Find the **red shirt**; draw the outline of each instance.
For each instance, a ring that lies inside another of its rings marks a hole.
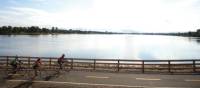
[[[63,62],[64,58],[64,55],[59,58],[58,59],[59,62]]]
[[[42,61],[39,60],[35,61],[35,64],[38,66],[42,65],[41,64],[41,62]]]

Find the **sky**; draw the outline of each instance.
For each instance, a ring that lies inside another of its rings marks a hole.
[[[59,28],[72,29],[90,30],[95,31],[105,31],[128,32],[182,32],[195,31],[200,28],[200,0],[0,0],[0,26],[6,25],[17,26],[31,26],[50,27],[55,26]]]

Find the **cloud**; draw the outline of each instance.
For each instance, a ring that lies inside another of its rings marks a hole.
[[[195,30],[199,27],[200,19],[199,14],[200,16],[199,6],[197,6],[198,0],[122,0],[94,0],[91,2],[90,0],[86,3],[71,2],[70,5],[68,5],[70,1],[66,1],[61,4],[62,0],[56,2],[60,4],[55,5],[52,3],[56,1],[39,0],[28,0],[31,2],[36,2],[32,4],[41,3],[51,3],[49,7],[56,9],[56,11],[50,11],[49,8],[41,8],[39,9],[33,6],[10,6],[6,9],[0,9],[0,21],[1,25],[8,25],[6,24],[15,25],[27,25],[50,26],[56,26],[64,28],[79,28],[95,30],[102,30],[102,29],[110,31],[129,30],[149,32],[171,32]],[[57,9],[57,5],[63,5],[58,8]]]
[[[42,2],[47,1],[49,0],[29,0],[31,1]]]
[[[23,14],[37,15],[40,14],[46,14],[48,12],[44,12],[46,11],[36,9],[24,7],[11,7],[9,8],[13,11],[19,12]]]
[[[47,19],[43,17],[46,17],[47,15],[47,18],[49,13],[46,12],[41,10],[31,8],[19,7],[10,7],[8,10],[0,11],[0,16],[3,16],[3,18],[1,18],[1,23],[4,25],[14,25],[18,26],[29,25],[46,25],[43,20]],[[2,23],[5,22],[4,24]]]

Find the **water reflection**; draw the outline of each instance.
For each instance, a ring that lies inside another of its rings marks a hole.
[[[195,59],[199,58],[200,44],[199,46],[200,38],[183,37],[173,36],[169,36],[147,35],[96,35],[90,34],[92,35],[69,34],[71,35],[13,35],[15,36],[0,35],[0,55],[12,55],[35,56],[53,56],[57,57],[61,55],[59,54],[65,53],[67,57],[82,58],[91,58],[108,59],[106,58],[113,59]]]
[[[200,37],[188,37],[189,41],[192,42],[196,41],[196,43],[200,43]]]

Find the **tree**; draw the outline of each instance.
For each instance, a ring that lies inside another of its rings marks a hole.
[[[46,28],[42,28],[42,33],[49,33],[49,30]]]
[[[197,33],[200,34],[200,29],[197,29]]]

